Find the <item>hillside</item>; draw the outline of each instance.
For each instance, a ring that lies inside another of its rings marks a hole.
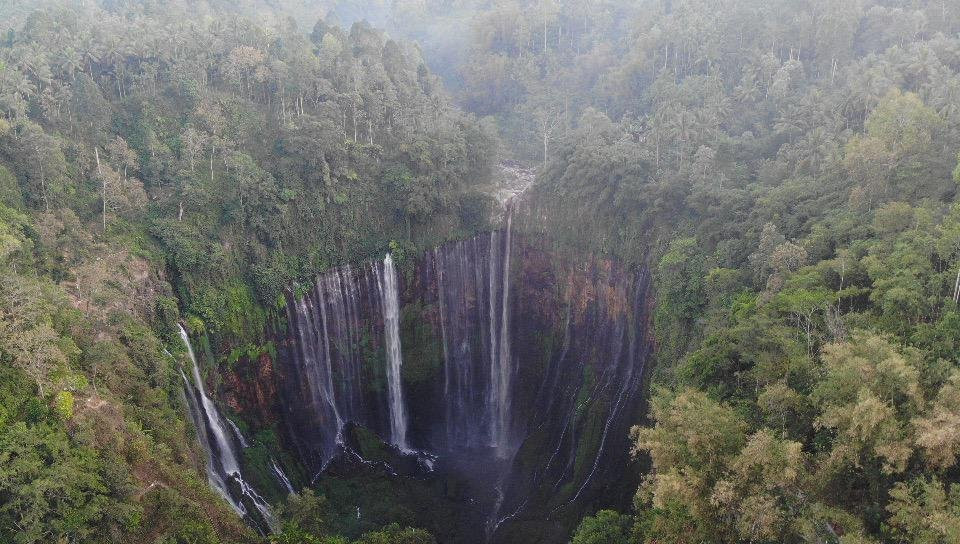
[[[543,543],[951,543],[960,540],[960,286],[960,8],[942,0],[771,1],[751,0],[454,0],[236,2],[15,0],[0,9],[0,541],[22,542]]]

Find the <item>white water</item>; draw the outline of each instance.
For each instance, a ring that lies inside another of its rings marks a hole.
[[[241,490],[241,494],[250,500],[267,523],[272,525],[275,520],[267,502],[242,478],[235,443],[228,435],[227,425],[234,425],[221,415],[216,406],[206,393],[203,381],[200,375],[196,358],[188,334],[182,326],[178,324],[180,336],[187,349],[192,366],[193,386],[199,399],[199,408],[201,413],[194,416],[197,431],[208,455],[208,480],[212,486],[230,505],[239,515],[246,515],[247,511],[240,499],[233,496],[228,485],[229,479],[234,479]],[[181,373],[190,395],[190,384],[185,374]],[[236,435],[242,444],[247,443],[237,429]],[[219,470],[215,461],[219,462]]]
[[[511,376],[512,370],[510,350],[509,321],[509,306],[511,243],[512,210],[507,210],[501,288],[501,311],[498,343],[491,339],[491,388],[490,392],[491,432],[493,445],[501,457],[507,456],[510,452],[506,451],[509,444],[510,428],[509,416],[511,400]],[[494,286],[494,274],[491,270],[491,310],[493,306]],[[491,336],[495,333],[493,312],[491,311]],[[491,269],[494,267],[494,247],[491,243]],[[499,348],[495,351],[492,349],[495,344]]]
[[[329,348],[326,325],[321,314],[325,314],[323,294],[323,280],[318,278],[312,296],[308,295],[288,306],[289,317],[299,350],[295,354],[302,367],[303,376],[309,396],[305,401],[314,407],[319,417],[316,427],[317,434],[322,437],[321,447],[324,465],[330,460],[341,438],[340,433],[342,422],[333,393],[332,379],[330,375]]]
[[[282,483],[289,494],[294,494],[295,490],[292,483],[286,475],[282,470],[278,464],[275,459],[271,458],[271,468],[278,479]]]
[[[444,366],[444,398],[449,400],[450,396],[452,377],[453,372],[448,347],[447,329],[446,321],[444,281],[443,268],[440,264],[442,254],[439,248],[435,248],[433,252],[434,254],[434,261],[437,265],[438,304],[440,319],[441,338]],[[453,416],[454,416],[453,407],[450,402],[446,402],[446,432],[448,442],[453,442],[454,433]]]
[[[240,430],[234,422],[230,419],[226,419],[227,423],[229,424],[232,429],[242,448],[248,448],[251,446],[247,440],[243,435]]]
[[[323,297],[318,295],[322,325],[322,335],[324,354],[323,362],[324,364],[324,374],[322,378],[322,382],[324,390],[323,395],[333,412],[336,422],[336,440],[337,444],[341,444],[342,438],[341,433],[343,425],[343,420],[339,412],[335,396],[332,376],[333,370],[331,359],[330,340],[328,328],[328,319],[326,306],[323,302]],[[320,293],[321,283],[318,281],[317,286],[318,293]]]
[[[193,385],[198,395],[203,418],[199,421],[206,423],[196,430],[205,434],[219,454],[218,459],[225,475],[239,475],[239,464],[233,450],[233,445],[226,433],[224,425],[214,404],[206,394],[202,379],[199,373],[197,360],[187,333],[182,326],[178,325],[180,335],[188,351],[193,379]],[[238,513],[246,514],[244,507],[233,498],[223,477],[214,470],[208,470],[208,479],[213,487],[225,498]],[[213,450],[208,450],[209,455],[214,455]]]
[[[489,263],[489,288],[488,299],[489,305],[490,379],[490,389],[487,408],[490,422],[490,440],[492,446],[497,447],[497,432],[496,401],[499,381],[498,376],[498,365],[499,357],[496,303],[497,297],[497,276],[498,270],[497,259],[499,243],[498,231],[491,231],[490,236]]]
[[[236,501],[230,493],[227,484],[222,475],[220,470],[214,465],[214,456],[209,443],[209,434],[206,428],[207,423],[202,413],[191,414],[197,434],[207,458],[207,471],[208,482],[213,489],[226,500],[238,515],[242,516],[246,515],[246,509],[240,502]],[[186,375],[180,368],[180,373],[184,382],[187,395],[197,398],[193,393],[194,387]]]
[[[399,329],[399,299],[395,266],[391,255],[387,254],[383,262],[382,279],[378,278],[378,285],[380,289],[383,308],[383,314],[387,359],[388,401],[391,432],[391,439],[395,445],[403,451],[410,451],[406,441],[407,425],[401,379],[402,358]]]

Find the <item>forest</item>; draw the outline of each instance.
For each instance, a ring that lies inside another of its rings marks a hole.
[[[951,544],[960,535],[960,4],[939,0],[5,0],[0,12],[0,543],[308,544],[567,543],[576,544]]]

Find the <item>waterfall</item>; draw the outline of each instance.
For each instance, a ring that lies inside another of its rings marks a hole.
[[[645,266],[629,269],[614,261],[591,255],[557,254],[549,242],[537,239],[523,228],[525,216],[508,201],[500,229],[436,246],[415,264],[402,298],[393,256],[325,271],[309,288],[288,290],[286,336],[277,341],[279,392],[284,421],[303,464],[318,475],[327,468],[376,467],[389,475],[421,476],[433,470],[469,481],[469,496],[484,519],[488,538],[506,543],[526,529],[525,516],[550,518],[561,508],[576,513],[632,483],[608,467],[629,462],[629,428],[639,417],[645,363],[652,353],[650,279]],[[406,453],[407,461],[386,463],[361,458],[356,428],[372,433]],[[417,327],[400,329],[400,315],[415,317]],[[412,463],[411,441],[417,445],[417,464]]]
[[[357,420],[361,408],[360,367],[361,354],[359,348],[363,334],[359,324],[359,310],[358,291],[354,269],[349,265],[324,273],[317,281],[318,302],[320,306],[323,324],[323,334],[325,345],[325,372],[330,382],[324,385],[335,400],[334,406],[337,410],[341,425],[346,422]]]
[[[230,492],[226,481],[223,476],[224,471],[222,463],[217,465],[218,458],[214,454],[207,430],[207,420],[198,404],[194,385],[181,369],[180,373],[184,382],[185,390],[190,410],[191,419],[196,429],[198,439],[205,454],[206,460],[206,472],[210,486],[225,499],[238,515],[246,515],[246,510],[243,505],[234,499]]]
[[[334,453],[340,441],[342,421],[334,393],[330,355],[328,330],[326,324],[326,312],[324,300],[324,282],[319,278],[316,286],[309,294],[301,299],[292,301],[287,305],[289,326],[294,340],[294,348],[291,352],[292,359],[298,363],[294,368],[297,374],[294,391],[299,395],[309,425],[314,432],[309,436],[313,441],[310,447],[311,452],[318,457],[319,465],[325,463]]]
[[[384,334],[386,344],[389,415],[391,436],[393,443],[403,451],[407,451],[406,435],[407,427],[402,388],[401,377],[402,360],[399,327],[399,301],[396,272],[392,256],[388,253],[383,261],[382,278],[378,283],[383,308]]]
[[[496,327],[496,309],[487,305],[491,299],[488,289],[496,289],[497,277],[491,281],[487,258],[490,254],[486,238],[477,238],[446,244],[433,252],[433,267],[436,279],[436,291],[443,356],[444,378],[443,403],[445,415],[446,449],[453,450],[488,448],[491,442],[490,398],[489,394],[490,358],[496,348],[488,344],[491,334],[487,327]]]
[[[511,455],[511,397],[514,366],[511,359],[510,316],[511,312],[510,279],[512,232],[512,217],[508,210],[504,229],[493,231],[486,235],[444,245],[433,251],[431,257],[435,278],[444,366],[444,398],[447,448],[455,450],[492,448],[501,459]]]
[[[510,433],[509,422],[512,366],[510,359],[510,348],[509,305],[511,247],[512,208],[508,208],[503,253],[503,267],[501,276],[501,315],[500,319],[498,348],[495,355],[491,349],[491,384],[490,399],[492,444],[502,458],[506,456]],[[493,283],[494,275],[491,271],[491,292],[491,338],[494,334],[493,319]],[[491,270],[496,262],[493,257],[495,249],[491,244]],[[493,338],[490,346],[494,345]]]
[[[309,288],[288,290],[286,336],[277,341],[279,390],[285,424],[305,466],[319,475],[327,468],[376,467],[388,475],[422,476],[433,470],[469,480],[469,496],[485,521],[478,531],[494,541],[513,541],[525,516],[551,516],[563,507],[578,512],[603,497],[608,489],[631,486],[607,467],[628,462],[628,430],[639,414],[645,363],[654,349],[650,328],[650,278],[645,266],[632,270],[607,259],[556,254],[521,229],[522,215],[508,204],[501,229],[437,246],[416,263],[401,301],[398,272],[392,256],[326,271]],[[363,460],[355,429],[362,429],[398,446],[407,462]],[[416,328],[400,329],[400,317],[408,312],[418,320]],[[411,441],[417,445],[417,464],[412,462]],[[414,353],[430,364],[415,367]]]
[[[335,436],[338,444],[341,440],[340,433],[343,423],[334,391],[333,378],[333,365],[331,359],[331,340],[329,330],[329,321],[327,306],[323,300],[324,287],[322,283],[318,282],[316,289],[318,293],[321,328],[316,329],[316,333],[321,335],[323,351],[322,365],[316,365],[315,370],[318,374],[318,383],[321,388],[320,395],[328,405],[333,414],[335,422]]]
[[[271,468],[277,478],[284,487],[287,490],[288,494],[294,494],[295,490],[292,483],[287,476],[283,471],[275,459],[271,458]]]
[[[497,250],[500,246],[498,232],[493,230],[490,235],[488,304],[489,308],[489,367],[491,390],[488,395],[487,404],[488,418],[490,422],[489,438],[491,446],[498,447],[497,419],[498,410],[499,372],[498,372],[500,352],[498,348],[499,340],[497,322],[497,305],[498,254]]]
[[[206,393],[199,373],[197,361],[188,336],[183,327],[178,325],[181,337],[188,351],[193,378],[193,384],[187,383],[195,393],[199,400],[199,407],[197,432],[202,435],[207,446],[209,459],[208,466],[213,468],[207,472],[211,484],[231,505],[240,514],[246,514],[243,505],[232,497],[225,479],[235,474],[239,474],[239,466],[232,442],[228,438],[225,430],[223,421],[214,404]]]
[[[198,364],[188,335],[182,325],[178,325],[181,338],[187,350],[191,362],[193,382],[181,371],[191,409],[191,417],[195,425],[199,439],[207,457],[207,476],[211,487],[220,494],[239,515],[248,517],[258,530],[265,533],[275,521],[268,504],[258,492],[243,479],[236,444],[246,445],[246,441],[234,426],[235,432],[229,434],[227,429],[234,424],[222,415],[205,391],[204,384],[199,372]],[[259,519],[250,516],[247,505],[253,505],[259,515]],[[261,526],[261,520],[266,527]]]
[[[249,448],[250,445],[237,426],[231,419],[225,418],[227,422],[233,431],[242,448]]]
[[[402,380],[402,344],[400,334],[400,308],[398,276],[393,256],[388,253],[383,259],[331,269],[319,275],[313,285],[301,296],[292,289],[287,294],[287,339],[280,355],[290,363],[287,369],[289,378],[283,381],[283,394],[290,409],[289,422],[298,429],[293,439],[303,458],[316,473],[321,472],[331,460],[349,446],[348,423],[370,430],[405,453],[414,453],[408,441],[408,418]]]

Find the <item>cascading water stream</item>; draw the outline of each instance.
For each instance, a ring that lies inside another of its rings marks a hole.
[[[322,390],[322,395],[330,407],[333,412],[336,423],[336,440],[339,444],[342,440],[340,433],[342,429],[343,423],[334,391],[333,378],[333,365],[331,359],[331,341],[329,331],[329,321],[327,307],[323,300],[323,291],[321,287],[322,284],[318,282],[317,287],[320,312],[320,321],[322,324],[322,329],[318,329],[318,332],[322,331],[323,358],[322,375],[320,379]]]
[[[230,492],[226,481],[223,476],[224,468],[215,464],[217,460],[209,440],[209,434],[206,427],[208,423],[197,397],[195,385],[180,368],[180,373],[183,380],[190,410],[191,419],[197,431],[197,435],[206,456],[206,469],[209,485],[220,495],[224,498],[237,514],[243,516],[247,513],[245,507],[239,502],[234,499]]]
[[[512,218],[508,210],[504,229],[492,231],[489,235],[451,243],[436,249],[432,254],[432,269],[436,287],[436,305],[439,315],[438,325],[442,347],[444,380],[443,389],[447,449],[460,451],[490,449],[502,460],[512,455],[511,404],[514,368],[511,351],[511,272]]]
[[[317,277],[315,284],[301,294],[291,288],[287,298],[288,337],[281,356],[291,363],[288,369],[290,379],[283,382],[284,395],[291,410],[288,421],[299,429],[292,440],[316,477],[326,469],[331,461],[351,448],[355,427],[371,430],[406,454],[426,455],[413,449],[409,443],[407,406],[402,383],[403,360],[400,327],[399,281],[393,256],[388,254],[383,260],[366,262],[358,266],[347,265],[326,271]]]
[[[271,456],[270,460],[271,464],[271,469],[280,484],[287,490],[289,495],[295,492],[292,483],[282,469],[275,459]],[[250,443],[245,437],[237,425],[233,421],[228,418],[224,418],[229,425],[241,447],[245,449],[251,447]]]
[[[493,447],[497,447],[496,414],[496,395],[494,388],[499,389],[498,371],[500,352],[498,348],[499,343],[496,310],[498,286],[498,261],[499,235],[498,231],[492,231],[490,235],[488,296],[489,302],[489,347],[490,390],[487,401],[487,406],[490,422],[490,443]]]
[[[492,445],[496,450],[499,457],[507,457],[509,453],[508,449],[510,433],[509,421],[512,369],[510,351],[509,302],[512,218],[512,207],[508,206],[503,253],[503,267],[501,276],[501,313],[499,327],[499,340],[495,343],[491,338],[491,346],[497,345],[496,353],[491,349],[491,370],[490,411]],[[491,273],[491,319],[493,319],[493,286],[494,274]],[[491,270],[496,262],[491,256]],[[495,330],[491,321],[491,337]],[[491,244],[491,255],[496,251]]]
[[[391,255],[387,254],[383,262],[382,278],[378,280],[383,308],[384,334],[386,346],[387,364],[388,397],[391,438],[394,444],[403,451],[409,451],[406,440],[407,424],[401,381],[402,358],[400,341],[399,322],[399,299],[395,266]]]
[[[200,418],[196,419],[202,423],[197,428],[198,433],[203,433],[209,448],[208,455],[216,457],[220,470],[209,470],[208,476],[214,488],[241,514],[246,514],[245,510],[241,504],[233,498],[222,476],[230,476],[239,473],[239,466],[233,445],[227,436],[222,419],[213,403],[206,393],[199,373],[197,361],[188,335],[183,327],[178,325],[180,335],[188,351],[193,379],[192,387],[200,401]],[[209,466],[215,466],[212,461]],[[217,448],[215,453],[212,448]]]
[[[207,475],[211,487],[221,495],[240,516],[250,516],[246,505],[252,504],[259,515],[259,519],[251,519],[258,530],[265,533],[271,529],[275,519],[266,500],[251,486],[243,479],[236,447],[238,443],[247,444],[238,429],[234,432],[236,441],[231,437],[226,428],[234,424],[221,415],[216,406],[206,393],[197,362],[189,337],[183,326],[178,324],[180,336],[188,352],[190,360],[193,379],[192,384],[181,369],[181,375],[184,380],[187,394],[195,400],[190,403],[191,415],[207,457]],[[261,519],[266,526],[260,526]],[[230,485],[234,483],[235,491]]]
[[[233,431],[235,436],[239,442],[242,448],[249,448],[250,444],[233,421],[227,418],[225,418],[227,422]]]
[[[295,490],[292,483],[287,476],[280,467],[275,459],[271,458],[271,468],[277,478],[284,487],[287,490],[288,494],[294,494]]]

